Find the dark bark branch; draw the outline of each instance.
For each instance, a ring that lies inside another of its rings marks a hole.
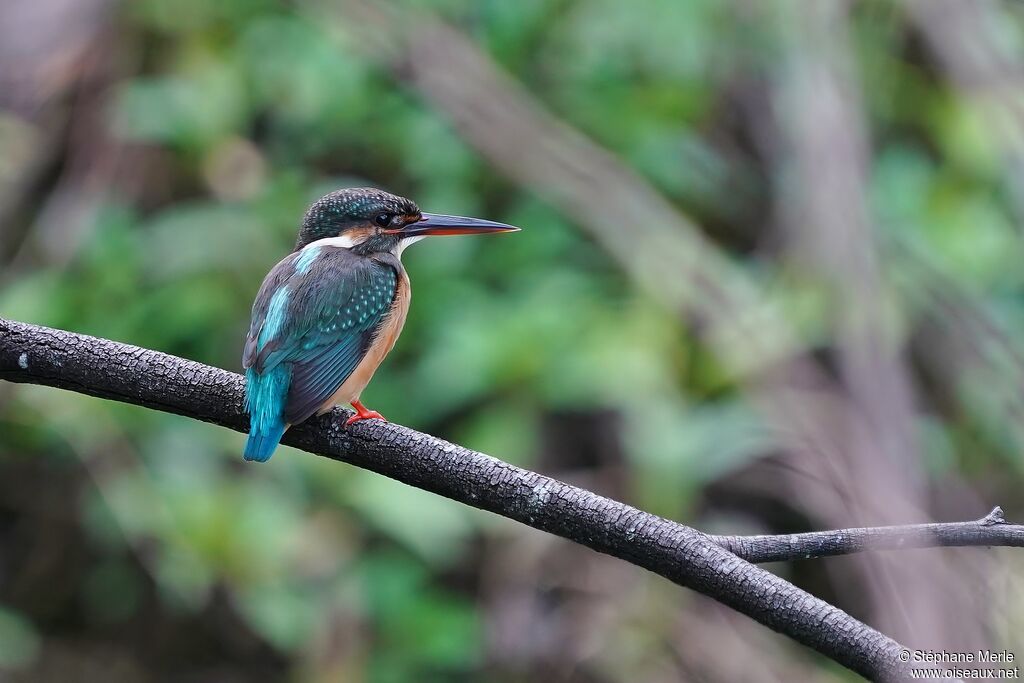
[[[972,546],[1001,546],[1024,547],[1024,525],[1009,524],[1005,519],[1002,509],[997,506],[986,516],[978,520],[954,523],[937,523],[867,528],[856,528],[785,535],[755,535],[751,536],[709,535],[709,539],[749,562],[760,563],[826,557],[866,551],[914,549],[937,547]]]
[[[338,410],[288,431],[283,443],[320,455],[365,468],[397,480],[518,521],[625,560],[713,598],[874,680],[905,680],[908,666],[899,662],[900,644],[782,579],[737,557],[701,532],[564,483],[398,425],[369,420],[346,430],[339,426],[345,411]],[[51,386],[191,417],[241,431],[248,429],[243,407],[243,380],[239,375],[169,355],[108,340],[0,319],[0,379]]]

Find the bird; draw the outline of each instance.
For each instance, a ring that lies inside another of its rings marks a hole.
[[[324,414],[337,405],[350,404],[356,410],[343,426],[367,419],[385,419],[379,412],[365,408],[359,396],[399,337],[409,309],[411,293],[409,278],[400,258],[406,247],[429,236],[515,232],[520,228],[498,222],[451,215],[423,213],[414,201],[374,188],[345,188],[329,193],[312,204],[305,214],[292,252],[273,267],[263,281],[254,302],[242,358],[246,382],[246,410],[250,417],[250,428],[243,455],[246,461],[268,461],[288,428],[318,414]]]

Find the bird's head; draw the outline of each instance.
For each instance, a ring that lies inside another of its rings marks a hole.
[[[349,188],[332,192],[315,202],[305,215],[295,247],[296,251],[316,242],[347,248],[364,255],[389,252],[400,255],[404,247],[427,236],[508,232],[517,231],[516,227],[496,222],[457,216],[423,213],[413,201],[373,188]]]

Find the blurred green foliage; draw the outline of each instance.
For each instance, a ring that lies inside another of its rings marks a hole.
[[[363,397],[389,418],[521,465],[593,480],[640,508],[682,520],[691,519],[706,487],[778,449],[778,440],[685,320],[638,289],[571,218],[495,173],[434,109],[360,50],[361,26],[326,23],[319,5],[258,0],[219,2],[144,0],[112,9],[105,51],[113,65],[91,110],[96,162],[120,164],[98,197],[71,171],[35,185],[28,210],[11,220],[29,226],[21,253],[0,280],[0,316],[126,341],[237,371],[251,301],[264,274],[290,250],[304,207],[331,188],[372,184],[412,197],[427,210],[485,217],[525,227],[508,238],[428,240],[405,255],[416,295],[402,339]],[[493,610],[483,584],[507,576],[503,544],[537,544],[529,530],[356,469],[283,449],[267,467],[241,466],[243,436],[172,416],[37,387],[0,387],[0,467],[10,483],[60,471],[71,482],[54,505],[85,538],[72,543],[86,559],[41,574],[67,581],[71,596],[55,608],[24,586],[2,591],[13,607],[0,605],[0,668],[32,667],[49,639],[117,631],[169,613],[187,624],[225,603],[235,618],[209,628],[247,633],[242,644],[221,644],[213,660],[256,658],[264,668],[239,680],[573,680],[572,668],[503,661],[494,653]],[[815,279],[763,247],[774,169],[738,118],[781,73],[791,36],[777,3],[453,0],[411,3],[459,26],[554,112],[605,146],[703,224],[782,308],[809,350],[825,349],[833,342],[832,313]],[[854,43],[872,136],[869,198],[898,308],[894,325],[910,339],[930,306],[925,291],[935,273],[1006,332],[1019,354],[1024,322],[1019,222],[1006,179],[1004,150],[971,97],[941,81],[907,42],[906,18],[885,2],[867,2],[853,15]],[[979,479],[986,490],[1019,491],[1021,427],[1006,422],[1008,394],[992,392],[993,372],[966,368],[956,381],[956,408],[937,403],[919,418],[932,477]],[[584,668],[577,680],[658,680],[673,629],[655,608],[609,632],[593,662],[635,662],[635,679]],[[583,414],[616,425],[611,462],[566,462],[552,445],[552,432],[577,437],[561,418]],[[71,224],[50,224],[47,201],[77,183],[86,186]],[[159,666],[171,674],[189,669],[170,644]],[[5,516],[26,514],[17,495],[5,497]],[[48,247],[67,239],[68,257]],[[990,362],[1014,364],[1002,350]],[[993,467],[1009,480],[989,481]]]

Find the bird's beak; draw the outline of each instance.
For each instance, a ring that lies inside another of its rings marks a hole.
[[[482,234],[520,231],[520,228],[501,223],[473,218],[438,214],[424,213],[419,221],[409,223],[400,228],[382,231],[387,234],[397,234],[406,237],[441,235]]]

